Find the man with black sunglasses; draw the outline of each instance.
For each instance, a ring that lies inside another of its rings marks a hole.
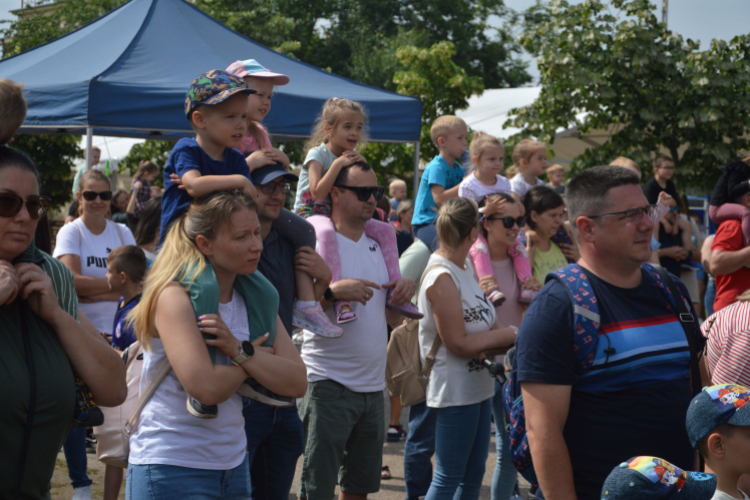
[[[316,298],[321,299],[331,279],[331,271],[320,256],[313,249],[315,245],[315,234],[311,225],[299,217],[284,209],[286,198],[291,182],[297,182],[299,177],[286,171],[281,163],[260,167],[252,172],[251,178],[258,191],[257,202],[263,248],[257,269],[272,283],[279,293],[279,317],[290,335],[293,329],[293,315],[296,298],[296,286],[295,269],[302,270],[315,280]],[[251,469],[251,481],[254,498],[288,498],[296,468],[296,463],[304,448],[304,437],[302,424],[295,405],[287,407],[277,407],[249,399],[243,410]],[[297,232],[297,240],[302,239],[306,244],[295,251],[295,242],[288,234],[290,230]],[[310,234],[305,237],[305,227]]]
[[[548,276],[546,284],[527,311],[517,336],[515,367],[525,407],[525,430],[541,492],[536,496],[553,500],[600,500],[602,485],[611,470],[625,459],[645,452],[665,459],[685,470],[693,470],[695,454],[688,439],[684,418],[694,390],[699,386],[698,357],[704,344],[688,292],[678,278],[671,277],[672,285],[654,268],[644,264],[649,258],[655,205],[650,205],[639,185],[638,176],[620,167],[606,166],[587,169],[571,180],[567,185],[569,217],[582,259]]]
[[[333,319],[332,302],[339,299],[350,301],[358,317],[357,321],[343,324],[344,333],[339,339],[328,339],[305,332],[301,354],[308,373],[308,390],[299,407],[306,435],[305,460],[301,474],[299,499],[314,499],[333,498],[336,483],[341,485],[343,500],[354,500],[379,491],[384,437],[384,401],[387,324],[397,325],[401,317],[385,307],[389,274],[378,242],[364,235],[364,224],[373,217],[377,198],[382,197],[384,188],[377,185],[377,179],[369,164],[359,162],[341,170],[331,191],[333,222],[336,232],[342,279],[331,284],[321,305]],[[411,299],[416,289],[414,281],[401,278],[392,282],[391,303],[402,304]]]

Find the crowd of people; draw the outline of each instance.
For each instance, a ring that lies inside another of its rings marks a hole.
[[[137,346],[143,354],[137,424],[130,435],[127,469],[107,464],[104,499],[117,499],[125,475],[127,499],[288,499],[300,457],[299,500],[331,500],[338,485],[341,500],[361,500],[378,491],[391,472],[383,461],[383,442],[404,440],[405,498],[478,500],[494,426],[497,461],[492,477],[492,500],[518,499],[521,476],[538,499],[745,498],[750,486],[747,440],[750,430],[750,371],[745,360],[750,353],[750,158],[730,160],[718,177],[709,212],[719,229],[710,237],[673,183],[676,161],[662,154],[653,158],[653,176],[641,186],[642,168],[625,156],[581,172],[565,181],[566,167],[547,164],[547,145],[527,138],[507,152],[498,137],[470,131],[460,117],[440,116],[431,126],[431,138],[439,152],[426,166],[414,201],[403,179],[391,179],[387,190],[357,147],[365,140],[368,111],[354,100],[332,97],[326,101],[311,133],[299,175],[293,174],[288,156],[272,144],[262,122],[271,110],[274,89],[291,80],[251,59],[199,75],[188,88],[184,110],[196,136],[177,141],[163,170],[164,193],[153,185],[160,168],[149,160],[140,163],[128,190],[113,190],[110,178],[99,168],[99,149],[75,177],[73,205],[53,244],[46,216],[49,200],[40,192],[37,165],[10,144],[26,113],[21,84],[0,79],[0,316],[6,326],[1,354],[8,398],[1,412],[6,461],[0,486],[3,497],[46,499],[57,453],[63,448],[75,500],[91,499],[85,447],[99,407],[118,407],[128,395],[123,359]],[[385,382],[410,375],[390,372],[386,348],[393,330],[416,323],[415,355],[428,369],[423,398],[408,405],[408,429],[400,426],[401,393],[390,391],[390,424],[385,426]],[[293,182],[297,189],[291,209],[285,208]]]

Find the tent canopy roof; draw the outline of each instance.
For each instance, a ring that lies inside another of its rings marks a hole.
[[[191,82],[197,75],[212,69],[223,69],[236,60],[256,59],[271,70],[286,74],[292,79],[289,85],[276,87],[272,112],[263,123],[276,140],[299,140],[307,137],[324,101],[331,97],[345,97],[362,103],[368,109],[370,134],[372,140],[384,142],[411,142],[420,140],[421,100],[367,86],[327,72],[278,53],[238,34],[183,0],[131,0],[110,13],[70,34],[0,62],[0,77],[23,83],[29,106],[27,118],[20,132],[83,134],[90,125],[96,135],[175,138],[194,134],[183,112],[184,97]]]

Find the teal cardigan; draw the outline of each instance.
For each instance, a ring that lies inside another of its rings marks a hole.
[[[247,311],[251,342],[268,333],[269,337],[263,346],[272,346],[275,338],[279,301],[278,290],[257,270],[255,273],[247,275],[237,275],[233,287],[244,299]],[[206,314],[217,314],[219,309],[219,287],[214,269],[210,262],[206,260],[206,266],[196,277],[193,272],[187,272],[180,283],[186,290],[190,298],[196,318]],[[215,363],[215,355],[216,349],[213,345],[208,347],[212,362]],[[216,338],[212,335],[203,334],[204,338]]]

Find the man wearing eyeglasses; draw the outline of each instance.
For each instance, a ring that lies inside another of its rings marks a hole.
[[[315,245],[315,235],[312,226],[299,219],[295,224],[284,221],[286,227],[292,229],[301,224],[309,226],[310,237],[304,239],[307,246],[295,251],[295,243],[279,231],[275,222],[299,217],[284,209],[291,182],[297,182],[299,177],[286,171],[281,163],[260,167],[252,172],[251,177],[257,192],[258,215],[261,227],[263,246],[258,269],[274,286],[279,293],[279,316],[290,336],[293,329],[292,319],[295,302],[295,268],[301,270],[315,279],[316,296],[321,299],[331,279],[331,271],[320,256],[313,249]],[[296,468],[296,463],[304,448],[304,437],[302,423],[295,407],[276,407],[249,399],[243,409],[251,468],[251,481],[254,498],[288,498]]]
[[[569,182],[567,189],[570,220],[582,256],[575,268],[587,278],[599,309],[599,335],[587,342],[596,342],[591,368],[581,369],[574,351],[582,342],[573,340],[581,332],[574,323],[574,295],[561,280],[550,279],[532,303],[521,325],[516,344],[517,378],[520,382],[525,408],[527,434],[534,466],[543,496],[550,500],[598,500],[601,496],[602,485],[610,470],[629,457],[644,453],[664,458],[686,470],[693,470],[694,453],[687,438],[685,415],[691,399],[690,372],[691,364],[690,343],[701,349],[703,344],[695,323],[690,342],[673,305],[661,291],[655,278],[640,266],[649,258],[655,206],[649,204],[640,187],[638,177],[628,170],[613,165],[585,170]],[[689,297],[684,285],[673,277],[682,297]],[[591,291],[580,289],[577,294],[591,295]],[[688,298],[686,307],[696,317]]]
[[[342,169],[331,190],[332,210],[331,219],[334,224],[341,263],[341,280],[332,283],[322,305],[331,319],[335,318],[331,301],[341,299],[351,301],[358,320],[341,325],[344,331],[340,338],[327,338],[305,331],[301,355],[307,367],[308,389],[299,406],[306,437],[305,458],[300,479],[299,499],[330,500],[338,483],[341,488],[340,500],[363,500],[370,494],[379,491],[380,485],[383,445],[385,436],[383,391],[385,387],[387,322],[395,326],[400,317],[385,308],[387,289],[382,285],[389,284],[389,275],[382,252],[377,242],[364,234],[364,224],[373,217],[377,200],[383,196],[384,187],[378,186],[375,174],[368,163],[358,162]],[[413,281],[401,278],[393,283],[391,303],[401,304],[411,299],[416,288]]]

